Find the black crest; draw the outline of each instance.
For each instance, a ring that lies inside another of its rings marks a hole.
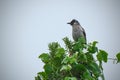
[[[67,24],[69,24],[73,25],[75,23],[79,24],[79,22],[75,19],[72,20],[72,21]]]

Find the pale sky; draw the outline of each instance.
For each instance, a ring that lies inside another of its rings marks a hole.
[[[66,23],[72,20],[73,19],[77,19],[84,28],[86,32],[87,36],[87,42],[90,42],[95,40],[99,42],[98,47],[105,50],[109,53],[109,57],[114,57],[117,52],[120,52],[120,40],[119,36],[120,32],[120,0],[4,0],[0,0],[0,80],[33,80],[37,73],[43,70],[43,64],[39,58],[38,60],[39,55],[44,52],[48,52],[48,44],[51,42],[57,41],[62,45],[60,46],[64,46],[62,39],[63,38],[67,36],[68,37],[72,40],[73,40],[71,34],[72,27]],[[104,64],[104,72],[106,80],[119,80],[120,78],[120,64],[113,64],[113,61],[109,60],[109,62]]]

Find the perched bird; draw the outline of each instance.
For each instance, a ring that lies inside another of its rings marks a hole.
[[[79,41],[77,40],[81,37],[85,38],[85,44],[86,42],[86,34],[84,28],[83,29],[79,22],[75,19],[71,20],[73,21],[66,23],[69,24],[72,26],[72,34],[74,41]]]

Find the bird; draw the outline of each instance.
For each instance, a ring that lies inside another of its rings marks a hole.
[[[86,39],[86,33],[84,29],[76,19],[71,20],[73,21],[66,23],[69,24],[72,26],[72,36],[74,40],[74,41],[78,41],[79,38],[83,37],[85,40],[85,45],[87,40]]]

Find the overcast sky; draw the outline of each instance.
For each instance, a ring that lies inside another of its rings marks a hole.
[[[109,57],[114,57],[116,53],[120,51],[120,0],[0,0],[0,80],[34,80],[35,75],[36,77],[37,72],[42,71],[43,64],[38,58],[39,54],[43,53],[44,52],[48,52],[48,44],[51,42],[57,41],[62,45],[60,46],[64,46],[62,39],[63,38],[67,36],[68,37],[72,40],[73,40],[71,34],[72,27],[66,23],[72,20],[73,19],[77,19],[84,28],[86,32],[87,36],[87,42],[90,42],[95,40],[99,42],[98,47],[105,50],[109,53]],[[104,72],[106,80],[119,80],[120,78],[120,64],[113,64],[113,61],[109,61],[109,62],[104,64]]]

